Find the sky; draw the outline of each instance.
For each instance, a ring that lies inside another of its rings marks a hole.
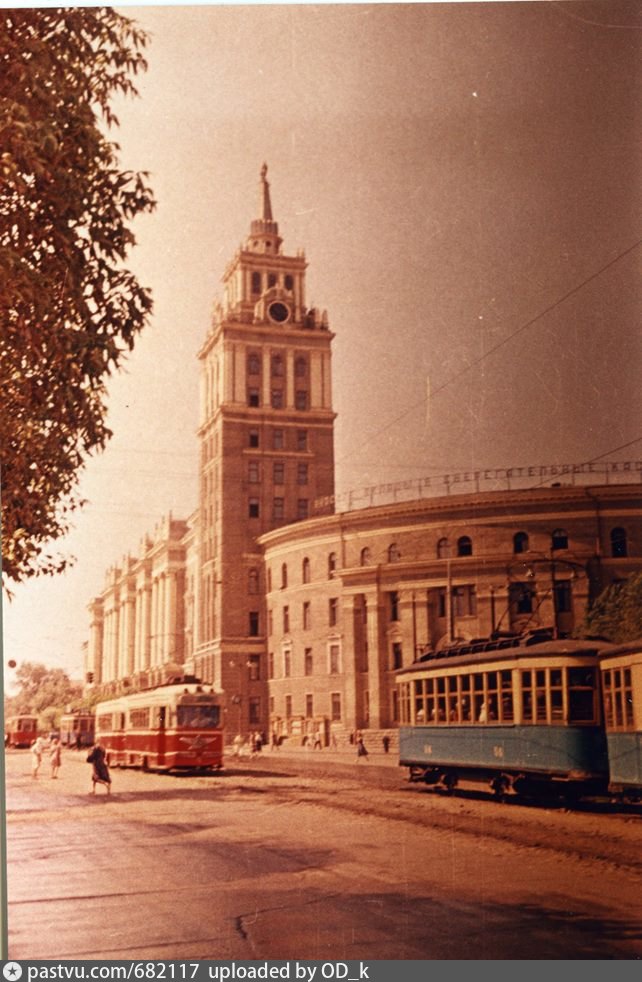
[[[167,512],[186,518],[197,506],[198,351],[207,331],[224,269],[258,215],[259,171],[265,160],[285,254],[307,251],[307,302],[328,311],[332,342],[337,492],[462,470],[571,462],[642,459],[641,312],[642,205],[640,99],[642,8],[636,0],[541,2],[122,7],[151,35],[148,72],[137,80],[140,98],[116,103],[121,167],[149,171],[159,208],[133,224],[137,242],[127,264],[154,295],[154,316],[121,374],[110,383],[109,423],[115,435],[103,455],[88,462],[79,487],[88,503],[59,549],[77,560],[65,575],[28,581],[3,600],[4,660],[35,661],[82,676],[82,644],[88,637],[87,603],[103,589],[106,568],[138,550],[139,541]]]

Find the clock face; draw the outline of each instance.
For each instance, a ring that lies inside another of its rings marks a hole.
[[[290,318],[290,311],[287,305],[279,301],[273,301],[268,308],[268,316],[274,321],[278,323],[284,323]]]

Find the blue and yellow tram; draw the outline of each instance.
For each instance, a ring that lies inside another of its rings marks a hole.
[[[531,795],[556,789],[569,797],[608,790],[608,760],[600,697],[598,657],[601,650],[612,647],[604,643],[566,640],[544,640],[514,638],[455,645],[399,671],[400,739],[400,765],[410,768],[410,778],[452,790],[460,780],[488,783],[497,794],[512,792]]]
[[[601,654],[599,662],[601,671],[605,729],[608,750],[611,791],[636,800],[642,799],[642,638],[622,645],[610,647]]]

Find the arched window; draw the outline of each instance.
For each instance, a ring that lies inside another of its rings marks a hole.
[[[302,583],[310,583],[310,562],[309,558],[305,557],[302,563]]]
[[[438,540],[437,547],[437,558],[448,558],[450,554],[449,545],[448,539],[444,537]]]
[[[388,549],[388,562],[394,562],[399,561],[400,557],[400,553],[398,547],[396,543],[392,543]]]
[[[259,590],[259,578],[258,569],[253,568],[248,571],[248,593],[254,595],[258,594]]]
[[[627,539],[626,529],[619,527],[612,529],[610,533],[611,549],[611,557],[626,557],[628,554]]]
[[[307,359],[304,357],[297,357],[295,361],[295,375],[298,377],[305,377],[307,373]]]
[[[467,536],[463,536],[458,539],[457,546],[457,555],[461,557],[464,556],[472,556],[473,550],[472,540]]]
[[[370,565],[371,559],[371,555],[369,547],[365,547],[361,550],[360,559],[360,564],[362,567]]]
[[[284,288],[288,291],[292,291],[294,283],[293,278],[290,274],[286,274],[284,278]]]
[[[568,548],[568,533],[563,529],[559,528],[554,530],[551,537],[551,546],[552,550],[560,550]]]
[[[272,376],[282,377],[284,373],[284,368],[283,359],[281,355],[273,355],[271,361],[271,372]]]
[[[261,276],[260,272],[253,272],[251,280],[251,288],[253,294],[260,294],[261,290]]]
[[[515,554],[526,552],[529,550],[529,535],[525,532],[521,531],[516,533],[513,538],[513,550]]]
[[[260,374],[260,370],[261,364],[259,355],[256,353],[252,353],[248,355],[247,364],[247,370],[249,375],[253,375]]]
[[[329,554],[328,559],[328,577],[331,578],[334,576],[336,569],[336,555],[334,552]]]
[[[277,285],[277,278],[276,274],[272,273],[268,273],[267,284],[268,288],[271,288]]]
[[[287,564],[283,563],[281,567],[281,588],[283,589],[287,588],[288,582],[288,577]]]

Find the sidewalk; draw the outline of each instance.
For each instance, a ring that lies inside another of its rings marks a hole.
[[[391,749],[387,754],[382,750],[368,750],[368,756],[364,758],[358,758],[356,748],[346,748],[334,749],[329,747],[315,750],[311,747],[290,745],[286,743],[276,750],[268,746],[262,749],[260,753],[253,756],[246,754],[236,757],[226,747],[225,756],[226,761],[268,759],[276,761],[280,758],[288,758],[328,764],[354,765],[361,768],[373,765],[399,768],[399,762],[398,751]]]

